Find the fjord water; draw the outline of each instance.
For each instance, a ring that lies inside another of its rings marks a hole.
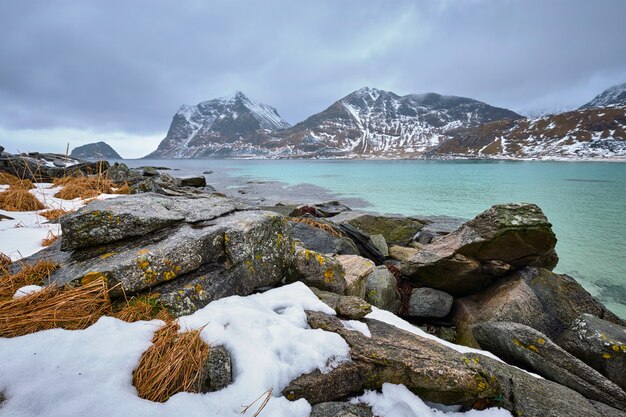
[[[369,203],[367,210],[406,215],[443,215],[470,219],[494,204],[514,202],[531,202],[540,206],[552,224],[558,239],[557,250],[561,260],[555,271],[572,275],[589,291],[600,298],[611,310],[626,319],[626,163],[510,161],[375,161],[295,160],[174,160],[169,161],[151,161],[157,164],[181,169],[181,173],[201,173],[206,169],[227,170],[230,175],[245,176],[256,179],[281,181],[290,184],[311,183],[325,188],[341,197],[360,198]]]

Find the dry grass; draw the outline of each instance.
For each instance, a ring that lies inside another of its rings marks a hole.
[[[295,222],[303,223],[309,226],[320,229],[326,232],[335,237],[343,237],[344,235],[340,232],[328,224],[324,223],[314,220],[307,218],[291,217],[287,220]]]
[[[168,323],[172,321],[172,319],[167,310],[163,308],[156,297],[152,295],[144,295],[142,296],[136,296],[127,301],[123,306],[113,313],[113,316],[121,320],[128,322],[133,322],[141,320],[147,320],[159,319]]]
[[[126,184],[125,184],[120,187],[114,189],[114,193],[117,194],[131,194],[131,188]]]
[[[20,298],[0,303],[0,337],[15,337],[53,328],[62,328],[70,330],[83,329],[89,326],[111,310],[111,305],[106,284],[101,280],[97,280],[83,286],[72,288],[59,288],[54,285],[47,287],[40,291]]]
[[[45,207],[37,198],[26,189],[12,186],[8,190],[0,193],[0,209],[8,211],[35,211],[44,209]]]
[[[63,210],[65,209],[53,209],[47,210],[38,214],[44,217],[49,220],[55,220],[72,211]]]
[[[164,402],[171,396],[179,392],[200,392],[202,381],[202,370],[209,354],[209,346],[200,339],[200,330],[191,331],[180,333],[178,323],[172,322],[166,325],[155,333],[152,346],[144,352],[136,369],[133,374],[133,384],[137,389],[140,397],[151,401]]]
[[[66,177],[54,180],[54,185],[64,187],[60,191],[55,194],[55,197],[68,200],[72,200],[78,198],[85,199],[97,197],[99,195],[104,193],[109,194],[113,194],[113,183],[109,180],[101,176],[87,177],[71,177]]]
[[[25,179],[21,179],[11,174],[4,172],[0,172],[0,184],[5,185],[9,185],[12,187],[16,188],[31,189],[35,188],[31,180]]]
[[[12,263],[10,257],[0,252],[0,284],[6,275],[8,275],[8,271],[7,273],[8,268]]]
[[[6,271],[3,275],[0,271],[0,302],[4,299],[10,299],[19,288],[28,285],[44,285],[52,272],[56,269],[58,265],[49,261],[43,260],[33,264],[24,264],[19,272],[10,275]]]
[[[53,233],[50,231],[49,231],[46,237],[41,241],[42,246],[46,247],[52,245],[58,238],[58,236]]]

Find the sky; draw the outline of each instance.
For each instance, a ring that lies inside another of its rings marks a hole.
[[[578,107],[608,87],[626,81],[626,1],[620,0],[393,0],[244,1],[240,0],[108,0],[94,1],[2,0],[0,7],[0,144],[10,152],[42,151],[62,153],[81,144],[104,140],[126,158],[142,157],[155,149],[164,137],[175,112],[182,106],[242,91],[252,99],[272,105],[292,125],[321,110],[353,91],[365,86],[406,94],[431,92],[469,97],[527,115]]]

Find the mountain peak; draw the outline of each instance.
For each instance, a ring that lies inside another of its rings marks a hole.
[[[584,109],[604,107],[613,106],[626,105],[626,83],[622,83],[617,85],[610,87],[592,99],[591,101],[580,107],[580,109]]]

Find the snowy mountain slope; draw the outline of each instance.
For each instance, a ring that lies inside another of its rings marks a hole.
[[[478,126],[486,122],[504,119],[517,119],[522,117],[509,110],[494,107],[472,99],[434,94],[399,96],[391,92],[365,87],[339,100],[323,111],[312,116],[290,128],[281,120],[273,120],[275,127],[271,128],[269,123],[255,125],[247,129],[240,129],[236,132],[223,128],[215,129],[216,121],[231,117],[223,114],[225,108],[220,105],[185,107],[178,112],[167,135],[157,151],[147,157],[259,157],[282,158],[333,157],[416,157],[431,149],[445,139],[444,133],[454,128]],[[261,112],[251,112],[255,116]]]
[[[277,130],[289,127],[288,123],[282,119],[273,107],[253,101],[239,91],[232,96],[219,98],[199,103],[195,106],[183,105],[175,115],[165,138],[160,144],[157,150],[147,157],[152,158],[184,158],[205,157],[213,145],[222,145],[236,142],[243,138],[247,141],[253,140],[257,132],[265,130]]]
[[[601,93],[595,97],[589,102],[579,108],[580,109],[598,108],[612,106],[626,106],[626,82],[618,85],[611,87]]]
[[[497,121],[470,129],[460,129],[451,133],[451,137],[425,156],[440,158],[486,158],[509,159],[527,158],[550,159],[579,159],[626,158],[626,106],[591,108],[531,119],[524,119],[512,121]]]

